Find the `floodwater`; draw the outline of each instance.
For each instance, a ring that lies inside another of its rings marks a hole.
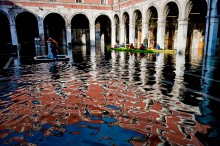
[[[124,52],[119,52],[97,48],[92,48],[81,47],[73,49],[72,56],[69,61],[45,62],[20,61],[15,58],[13,63],[8,70],[0,70],[0,145],[26,145],[59,146],[70,145],[85,146],[89,145],[100,146],[109,145],[113,146],[138,145],[147,145],[151,146],[158,145],[218,145],[220,142],[220,93],[218,92],[220,85],[220,63],[218,57],[210,57],[204,58],[200,55],[164,54],[165,53],[151,54],[143,54]]]

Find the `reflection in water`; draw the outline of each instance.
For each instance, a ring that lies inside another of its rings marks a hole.
[[[44,63],[16,62],[12,68],[6,71],[0,73],[0,111],[1,115],[0,124],[0,145],[73,145],[71,144],[80,145],[214,145],[211,141],[217,141],[219,137],[219,101],[217,89],[220,83],[219,78],[214,74],[219,73],[219,65],[216,61],[211,62],[209,58],[202,66],[199,64],[195,65],[195,60],[191,62],[189,57],[179,54],[139,54],[127,52],[120,52],[92,47],[80,47],[74,46],[72,53],[72,60],[64,62],[59,61]]]
[[[196,115],[196,120],[201,123],[210,126],[210,128],[208,128],[206,133],[198,132],[197,131],[196,135],[204,144],[209,145],[219,145],[220,141],[220,114],[219,116],[220,111],[219,107],[219,103],[216,103],[216,100],[220,101],[218,100],[220,99],[215,99],[215,98],[211,96],[212,97],[209,96],[210,90],[211,89],[213,84],[212,82],[215,82],[215,80],[212,80],[214,75],[215,67],[216,67],[215,62],[213,57],[207,57],[207,59],[203,61],[202,72],[201,85],[202,91],[204,94],[202,101],[199,104],[201,115]]]

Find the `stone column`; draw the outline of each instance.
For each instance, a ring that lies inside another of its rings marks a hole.
[[[66,36],[67,42],[67,46],[68,48],[70,44],[71,46],[71,25],[66,25]]]
[[[205,49],[208,49],[204,51],[204,53],[210,56],[215,55],[217,40],[218,31],[219,27],[218,29],[219,23],[219,19],[220,17],[216,15],[217,16],[213,16],[207,17],[206,33]]]
[[[43,55],[41,56],[46,55],[45,39],[44,30],[43,20],[42,19],[39,23],[38,21],[38,27],[40,42],[41,43],[40,50],[40,55]]]
[[[187,38],[188,24],[188,20],[178,20],[178,26],[177,41],[177,52],[181,52],[184,53],[185,51]]]
[[[95,45],[95,25],[93,24],[94,25],[90,25],[90,45],[93,46]]]
[[[70,57],[72,53],[71,54],[72,50],[72,46],[71,48],[72,44],[71,46],[72,41],[70,40],[72,40],[71,31],[71,25],[69,24],[67,25],[66,26],[66,33],[67,47],[67,56],[69,56]]]
[[[142,43],[143,41],[146,37],[148,38],[149,27],[149,23],[143,23],[142,26]]]
[[[217,0],[211,0],[213,1],[208,1],[208,7],[207,16],[206,25],[205,42],[205,49],[204,53],[209,56],[215,55],[216,51],[216,47],[217,41],[219,21],[220,16],[218,16],[217,12],[218,6],[215,4],[217,4]],[[210,3],[211,2],[213,3]]]
[[[134,37],[135,39],[135,34],[134,36],[135,30],[135,25],[130,23],[132,22],[130,20],[129,31],[130,29],[129,34],[129,43],[133,43],[134,44],[135,42]]]
[[[11,36],[12,44],[18,46],[18,39],[17,35],[16,24],[12,23],[11,25],[10,23],[10,28]]]
[[[112,37],[111,43],[111,47],[113,47],[115,45],[116,41],[116,28],[115,24],[113,24],[111,29],[112,31],[111,30],[112,35],[111,39]]]
[[[160,48],[164,49],[165,45],[165,30],[166,22],[164,21],[158,21],[157,24],[158,22],[157,36],[157,44],[161,45],[160,46]]]
[[[125,34],[126,36],[125,31],[125,26],[126,25],[122,24],[120,26],[120,34],[119,45],[123,43],[127,43],[125,41]]]
[[[19,45],[18,44],[18,39],[17,35],[16,24],[12,23],[10,25],[11,38],[13,47],[14,46],[16,46],[17,50],[18,57],[20,58],[20,49],[21,49]]]

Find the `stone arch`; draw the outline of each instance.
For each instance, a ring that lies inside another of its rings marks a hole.
[[[0,11],[0,27],[1,25],[0,30],[0,54],[2,53],[6,54],[4,53],[10,53],[11,50],[12,52],[12,42],[11,38],[10,25],[9,17],[7,13],[1,10]]]
[[[150,12],[151,14],[151,8],[154,8],[156,11],[158,16],[158,7],[157,9],[156,5],[151,4],[153,5],[148,6],[145,13],[144,13],[146,16],[146,23],[148,23],[151,16]]]
[[[207,14],[207,4],[206,0],[188,0],[185,4],[185,9],[184,7],[185,13],[183,14],[185,14],[183,18],[188,21],[187,39],[186,44],[186,51],[190,52],[192,56],[196,55],[196,57],[199,53],[200,55],[203,53],[204,43],[205,40],[204,37],[206,26],[206,18],[205,18]],[[200,7],[197,6],[200,5]]]
[[[59,54],[66,54],[66,48],[67,44],[66,37],[66,21],[63,16],[59,13],[54,12],[50,12],[43,16],[44,32],[45,36],[45,40],[48,40],[49,37],[51,37],[57,41],[59,45]]]
[[[120,34],[119,36],[120,32],[120,20],[118,14],[115,14],[114,17],[115,33],[115,40],[113,41],[118,43],[119,42],[119,38]]]
[[[44,21],[44,20],[48,15],[52,14],[56,14],[60,15],[63,19],[65,23],[65,25],[70,23],[67,23],[70,21],[68,20],[67,19],[64,14],[57,12],[49,11],[51,12],[48,12],[42,16],[42,20]]]
[[[134,23],[136,20],[138,16],[138,12],[141,16],[141,19],[143,17],[142,14],[143,14],[141,10],[140,9],[136,9],[132,11],[131,24],[135,24]]]
[[[91,25],[92,20],[91,19],[88,15],[87,13],[81,12],[77,12],[73,14],[70,18],[70,20],[68,20],[69,24],[70,24],[74,16],[79,15],[77,14],[81,14],[85,16],[88,20],[90,25]]]
[[[143,18],[142,13],[139,9],[137,9],[133,12],[132,23],[133,25],[134,23],[134,30],[129,30],[131,31],[135,31],[131,33],[134,33],[134,46],[139,47],[140,47],[140,46],[142,42],[142,16]]]
[[[34,42],[36,37],[39,37],[38,23],[36,15],[28,11],[22,11],[18,13],[17,14],[15,19],[16,25],[17,34],[18,38],[18,41],[21,46],[21,50],[20,55],[23,56],[35,56],[35,44]]]
[[[104,13],[100,13],[93,18],[95,19],[93,19],[91,24],[95,24],[96,21],[98,17],[103,16],[104,16],[108,17],[108,20],[109,18],[111,25],[113,21],[111,17],[110,18],[108,14]]]
[[[90,37],[90,24],[89,20],[87,16],[81,13],[76,13],[78,14],[74,14],[71,20],[71,28],[72,36],[71,40],[73,41],[70,41],[74,44],[78,45],[82,45],[89,44],[90,42],[89,35]]]
[[[181,9],[179,2],[176,0],[167,0],[164,4],[163,2],[162,10],[162,14],[165,14],[163,18],[161,19],[164,21],[165,21],[167,16],[169,12],[169,8],[168,3],[171,3],[172,2],[176,4],[179,12],[181,11],[180,7]]]
[[[130,22],[130,17],[128,12],[126,11],[122,13],[121,23],[124,24],[125,24],[125,23],[128,19]]]
[[[130,23],[129,25],[130,21],[130,17],[128,12],[126,11],[124,11],[123,15],[122,13],[122,18],[120,22],[121,22],[121,24],[122,28],[119,30],[123,31],[121,32],[121,36],[119,37],[121,37],[120,41],[122,42],[120,43],[124,43],[128,44],[129,43],[129,39],[130,35],[129,36],[130,28],[129,27]]]
[[[148,27],[147,25],[148,30],[147,28],[148,33],[147,31],[148,45],[149,43],[148,47],[153,48],[155,47],[155,43],[157,42],[157,27],[158,15],[158,11],[155,6],[150,6],[146,12],[146,20]]]
[[[180,8],[176,2],[171,0],[166,2],[164,7],[163,9],[163,13],[165,14],[162,19],[166,23],[165,26],[165,33],[164,44],[165,44],[164,48],[167,49],[177,49],[177,41],[178,23],[178,19],[180,15]]]
[[[101,46],[99,47],[104,47],[106,45],[110,45],[111,43],[111,30],[112,22],[113,22],[109,17],[108,15],[104,14],[98,14],[96,18],[95,16],[95,37],[96,45]]]
[[[0,9],[0,13],[2,13],[7,17],[9,22],[10,22],[10,17],[8,13],[3,10]]]

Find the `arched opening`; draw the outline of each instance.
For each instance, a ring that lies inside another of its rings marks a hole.
[[[48,40],[49,37],[51,37],[57,41],[59,45],[59,54],[66,54],[66,35],[65,22],[63,18],[60,14],[54,13],[50,13],[52,14],[49,14],[45,17],[44,22],[45,40]]]
[[[148,40],[149,41],[148,45],[149,43],[148,47],[153,48],[155,48],[155,43],[157,42],[156,37],[157,39],[157,27],[158,15],[157,11],[155,7],[151,6],[148,11],[147,14],[147,18],[149,21],[149,25]]]
[[[96,41],[96,45],[97,45],[100,46],[98,45],[104,46],[111,45],[111,22],[109,18],[107,17],[109,16],[103,15],[102,15],[98,17],[95,22],[95,27],[96,37],[95,35]]]
[[[205,35],[206,21],[207,9],[207,5],[206,0],[191,0],[190,2],[189,0],[188,6],[191,10],[189,14],[188,29],[187,38],[186,51],[191,52],[192,55],[197,55],[195,56],[201,55],[203,54],[204,44],[205,38],[204,40]]]
[[[8,52],[10,52],[9,49],[10,48],[12,47],[11,37],[10,28],[9,21],[6,15],[0,11],[0,21],[1,19],[0,24],[0,54],[10,53]]]
[[[117,44],[119,43],[119,39],[120,29],[120,25],[119,27],[120,21],[118,15],[115,15],[114,18],[115,23],[114,21],[115,25],[115,36],[116,36],[114,41],[118,43]]]
[[[142,15],[140,11],[138,10],[137,9],[134,13],[135,30],[134,36],[135,38],[134,42],[134,46],[139,47],[140,47],[140,46],[142,42]]]
[[[36,17],[32,14],[28,12],[23,12],[19,14],[18,14],[16,18],[16,27],[17,31],[18,41],[21,46],[20,54],[21,58],[23,56],[34,56],[36,55],[35,50],[34,38],[39,37],[38,24]]]
[[[72,40],[72,43],[78,45],[89,45],[90,43],[90,34],[89,25],[89,21],[85,15],[81,14],[77,14],[76,17],[75,15],[71,21]]]
[[[123,20],[122,24],[124,25],[124,34],[123,32],[124,36],[124,40],[122,42],[126,43],[124,44],[129,44],[129,23],[130,19],[129,21],[129,16],[127,12],[126,11],[123,15],[122,21]]]
[[[166,7],[166,15],[167,13],[166,21],[165,38],[165,49],[176,49],[177,32],[178,28],[178,20],[179,12],[177,4],[173,2],[169,2]]]

